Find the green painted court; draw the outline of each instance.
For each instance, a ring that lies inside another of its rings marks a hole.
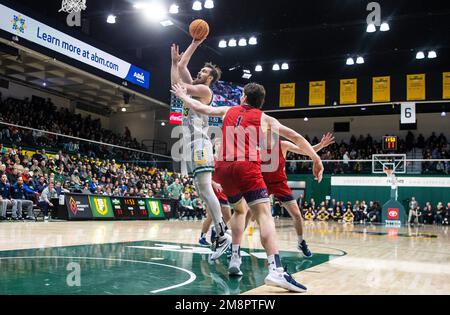
[[[258,250],[242,249],[242,255],[244,276],[238,278],[228,277],[228,261],[225,255],[218,261],[212,263],[209,259],[210,249],[192,245],[162,242],[143,241],[137,242],[61,247],[8,251],[0,251],[0,295],[22,294],[45,295],[49,294],[108,295],[152,295],[157,294],[180,295],[237,295],[261,286],[267,273],[265,252]],[[305,259],[297,252],[281,251],[282,262],[293,273],[306,270],[340,256],[317,253],[310,259]]]

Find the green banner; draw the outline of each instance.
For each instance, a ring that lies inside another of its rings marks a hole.
[[[158,218],[165,219],[165,215],[164,213],[162,204],[160,200],[150,199],[146,199],[146,205],[148,210],[149,216],[149,218]]]
[[[114,214],[111,202],[109,196],[89,196],[89,202],[91,206],[92,212],[94,218],[114,218]]]

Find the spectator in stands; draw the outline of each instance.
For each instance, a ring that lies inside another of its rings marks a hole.
[[[11,189],[11,195],[12,199],[16,201],[17,207],[17,212],[15,215],[13,212],[13,220],[20,220],[22,217],[23,209],[26,209],[27,215],[26,220],[35,220],[35,217],[33,209],[33,201],[29,200],[30,196],[37,195],[37,193],[27,187],[27,185],[24,185],[23,180],[20,176],[17,180],[16,184],[13,185]]]
[[[426,224],[433,224],[434,222],[434,211],[432,206],[430,202],[427,202],[425,207],[423,210],[423,223]]]
[[[415,201],[415,197],[412,197],[410,202],[409,203],[408,224],[413,224],[413,219],[416,224],[420,223],[419,222],[420,216],[419,214],[420,208],[416,200]]]
[[[54,208],[54,204],[51,201],[51,199],[57,198],[57,193],[56,191],[53,183],[50,183],[42,192],[39,198],[39,202],[38,205],[41,209],[44,215],[44,219],[46,222],[49,218],[48,213],[49,215],[49,208]]]
[[[13,212],[13,217],[17,217],[17,202],[11,198],[11,187],[9,183],[8,182],[6,174],[1,175],[0,190],[0,194],[2,202],[1,203],[1,209],[0,220],[2,221],[6,220],[6,212],[8,207],[11,207]]]
[[[177,200],[179,200],[182,192],[183,190],[183,185],[180,184],[180,180],[177,178],[175,181],[175,182],[168,186],[168,188],[169,198]]]
[[[442,224],[444,220],[446,214],[446,210],[443,205],[442,202],[438,202],[438,204],[436,208],[436,212],[435,219],[436,224]]]
[[[369,206],[367,210],[367,215],[368,221],[372,223],[375,222],[379,222],[380,220],[380,215],[379,210],[376,203],[372,201],[370,201],[369,204]]]
[[[185,216],[188,220],[191,216],[193,220],[195,217],[193,205],[191,198],[190,193],[185,193],[183,197],[180,202],[179,209],[180,214],[181,212],[181,217],[180,215],[179,219],[183,219]]]
[[[194,191],[193,194],[193,198],[192,203],[194,210],[196,218],[200,220],[204,217],[206,213],[205,211],[205,207],[203,202],[199,197],[197,193],[197,192]]]
[[[448,202],[446,208],[445,216],[444,217],[443,221],[443,225],[449,225],[450,223],[450,202]]]

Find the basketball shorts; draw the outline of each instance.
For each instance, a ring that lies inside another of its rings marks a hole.
[[[181,166],[183,176],[184,175],[194,176],[199,173],[206,172],[214,172],[214,162],[213,147],[211,141],[208,139],[201,139],[194,141],[190,142],[187,146],[189,151],[187,155],[187,159],[181,161]]]
[[[260,164],[247,161],[238,161],[234,162],[221,162],[216,164],[215,175],[217,182],[221,184],[230,204],[235,205],[239,203],[244,198],[249,206],[270,201],[266,185],[261,172]]]
[[[277,199],[283,203],[289,203],[295,201],[295,200],[292,194],[292,190],[288,186],[286,181],[282,181],[278,182],[266,182],[269,194],[270,195],[274,195]]]

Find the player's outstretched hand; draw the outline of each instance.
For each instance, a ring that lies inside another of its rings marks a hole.
[[[181,84],[177,83],[178,84],[174,84],[172,87],[171,93],[178,97],[178,98],[182,99],[186,97],[187,97],[187,90],[185,86]]]
[[[172,44],[171,48],[171,52],[172,62],[174,64],[178,64],[180,61],[183,54],[182,52],[180,55],[179,50],[179,46],[175,44]]]
[[[192,44],[199,46],[200,45],[206,40],[206,36],[205,38],[197,40],[195,39],[193,39]]]
[[[321,160],[315,160],[313,166],[313,174],[315,178],[318,182],[319,184],[322,180],[324,168]]]
[[[219,192],[222,192],[223,190],[222,186],[220,186],[222,185],[213,181],[212,183],[213,189]]]
[[[335,139],[332,133],[328,133],[325,135],[323,135],[321,142],[321,147],[324,148],[334,143],[335,143]]]

